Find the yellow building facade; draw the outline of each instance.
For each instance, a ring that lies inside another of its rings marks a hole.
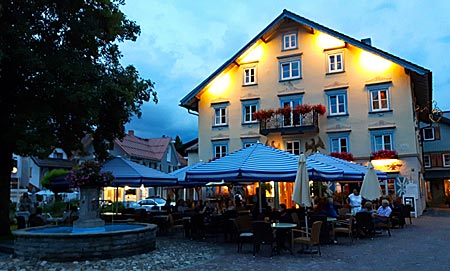
[[[421,117],[417,109],[429,105],[431,98],[431,71],[373,47],[368,39],[359,41],[285,10],[282,14],[224,64],[181,100],[180,105],[192,111],[198,112],[199,141],[198,150],[199,159],[205,161],[222,156],[257,142],[295,153],[303,152],[307,154],[317,151],[327,154],[334,152],[352,153],[356,162],[367,163],[375,151],[392,150],[398,155],[388,162],[378,161],[378,169],[389,172],[389,179],[383,186],[385,194],[401,196],[409,183],[418,185],[417,206],[422,211],[425,202],[422,160],[422,149],[419,136],[418,122]],[[302,105],[315,105],[322,104],[327,111],[322,116],[313,110],[305,114],[299,113]],[[262,120],[255,112],[268,113],[272,108],[275,113]],[[289,106],[290,112],[277,110]]]

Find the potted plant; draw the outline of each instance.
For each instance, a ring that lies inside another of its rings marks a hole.
[[[110,185],[114,178],[113,174],[110,172],[101,172],[102,164],[96,161],[87,161],[71,170],[66,178],[72,187],[76,187],[80,189],[80,202],[79,219],[74,221],[73,225],[74,229],[79,228],[103,228],[105,222],[99,218],[99,204],[100,188]]]

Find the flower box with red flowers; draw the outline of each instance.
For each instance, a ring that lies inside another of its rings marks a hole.
[[[398,155],[397,151],[393,150],[378,150],[380,151],[372,152],[371,155],[371,160],[375,160],[390,159],[398,159]]]

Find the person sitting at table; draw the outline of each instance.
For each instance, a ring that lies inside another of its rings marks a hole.
[[[388,223],[388,219],[391,213],[392,213],[392,209],[389,206],[389,201],[385,199],[382,200],[382,205],[377,209],[376,213],[373,213],[372,215],[374,224],[381,223]]]
[[[328,217],[337,218],[338,216],[336,209],[335,210],[333,201],[334,202],[333,198],[329,197],[327,201],[322,207],[322,213],[323,213]]]
[[[287,208],[285,204],[280,204],[280,209],[278,217],[278,221],[282,223],[292,223],[292,217],[288,211],[287,212]]]
[[[358,212],[363,212],[372,213],[373,211],[373,206],[372,202],[368,201],[364,204],[364,207]]]

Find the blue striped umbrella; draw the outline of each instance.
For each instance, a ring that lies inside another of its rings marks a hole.
[[[111,186],[123,186],[140,187],[141,185],[150,186],[172,186],[177,184],[177,178],[169,175],[165,173],[145,166],[125,159],[120,157],[115,157],[104,164],[101,171],[106,172],[111,171],[115,178]]]
[[[335,181],[344,180],[353,180],[362,181],[368,169],[367,167],[356,163],[351,162],[341,159],[320,153],[316,153],[309,156],[307,163],[311,161],[311,160],[320,162],[334,167],[343,171],[343,175],[335,179]],[[379,180],[386,180],[388,175],[384,172],[378,170],[374,170]]]
[[[296,176],[298,165],[298,157],[299,156],[258,143],[246,148],[240,150],[218,159],[191,169],[186,172],[186,178],[190,181],[219,181],[223,180],[234,181],[253,181],[257,180],[262,181],[294,181]],[[309,178],[315,180],[333,180],[342,176],[344,172],[340,169],[322,162],[313,160],[307,159],[307,167]]]

